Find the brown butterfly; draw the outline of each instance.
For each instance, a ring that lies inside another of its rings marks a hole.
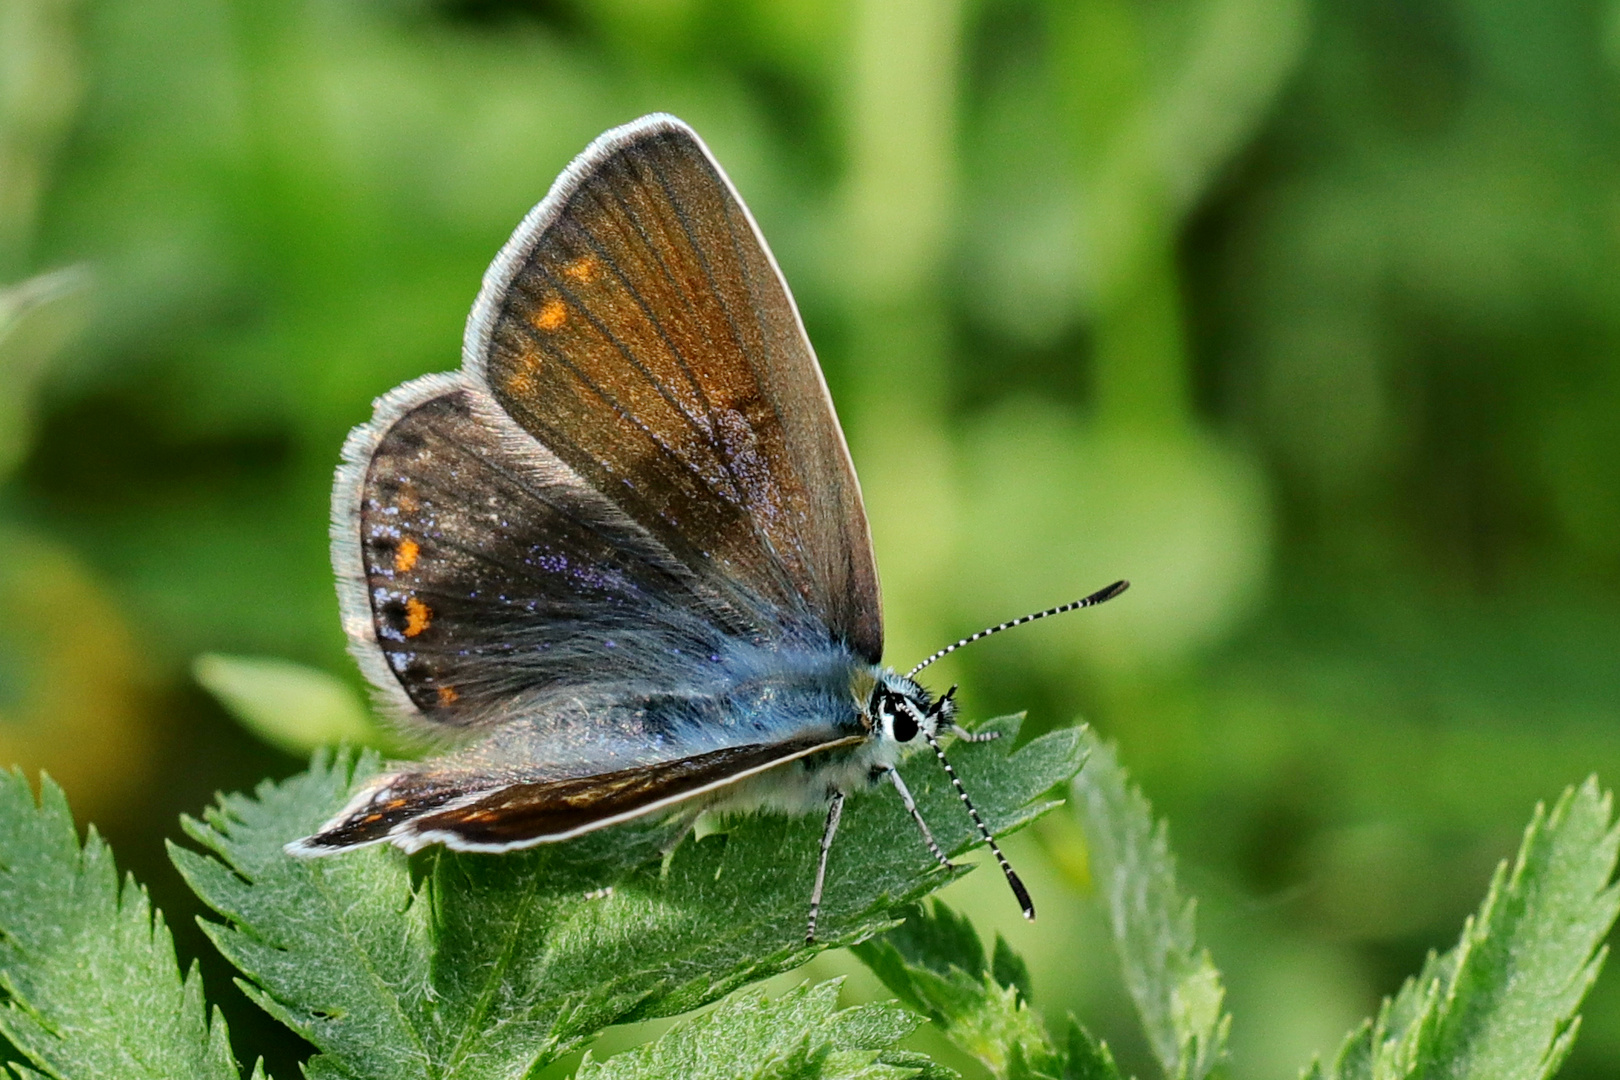
[[[333,494],[332,554],[350,650],[393,714],[457,741],[457,750],[377,776],[315,834],[287,845],[306,857],[387,841],[411,852],[434,842],[465,851],[501,852],[556,841],[656,812],[762,808],[827,814],[806,935],[813,939],[830,846],[848,793],[885,780],[894,785],[936,859],[948,865],[894,765],[920,735],[949,771],[939,738],[958,729],[951,692],[935,698],[912,678],[933,660],[987,633],[1117,596],[1126,583],[961,640],[902,676],[881,665],[883,634],[877,574],[857,479],[820,370],[781,272],[735,189],[696,134],[673,116],[651,115],[604,134],[570,165],[490,265],[468,323],[460,371],[414,379],[383,396],[346,443]],[[1030,918],[1033,904],[957,781],[956,788]]]

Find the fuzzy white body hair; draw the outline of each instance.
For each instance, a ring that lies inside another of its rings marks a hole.
[[[811,759],[793,763],[741,781],[715,793],[702,808],[720,814],[742,814],[764,811],[793,815],[824,814],[834,793],[860,791],[874,786],[883,773],[897,765],[906,749],[891,739],[877,735],[855,748],[842,761],[823,763]]]

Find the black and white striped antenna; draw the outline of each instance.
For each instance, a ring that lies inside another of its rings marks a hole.
[[[1097,605],[1117,597],[1129,587],[1129,581],[1120,580],[1081,599],[1072,602],[995,625],[963,638],[929,656],[909,671],[906,678],[913,678],[922,670],[960,648],[1000,632],[1047,617]]]

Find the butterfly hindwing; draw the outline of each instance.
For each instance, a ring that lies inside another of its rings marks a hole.
[[[410,851],[437,842],[460,850],[503,851],[566,839],[727,791],[756,774],[859,743],[860,737],[807,736],[769,744],[739,744],[684,758],[591,775],[516,781],[489,790],[469,789],[469,778],[451,766],[440,773],[423,769],[386,775],[370,783],[320,833],[298,844],[300,854],[319,854],[388,840]]]
[[[457,726],[474,723],[513,694],[613,678],[656,679],[669,670],[671,656],[707,657],[732,635],[747,633],[757,613],[744,597],[736,604],[705,590],[689,571],[613,505],[533,441],[508,438],[477,409],[478,392],[451,378],[437,376],[402,387],[381,432],[362,431],[361,455],[350,465],[359,503],[335,523],[341,592],[357,654],[373,681],[393,692],[399,710]]]

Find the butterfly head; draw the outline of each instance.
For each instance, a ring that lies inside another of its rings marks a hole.
[[[944,732],[953,728],[956,709],[954,701],[955,686],[937,699],[913,679],[891,671],[882,672],[873,688],[868,705],[868,714],[874,726],[874,733],[884,741],[907,745],[917,742],[920,736],[931,742]]]

